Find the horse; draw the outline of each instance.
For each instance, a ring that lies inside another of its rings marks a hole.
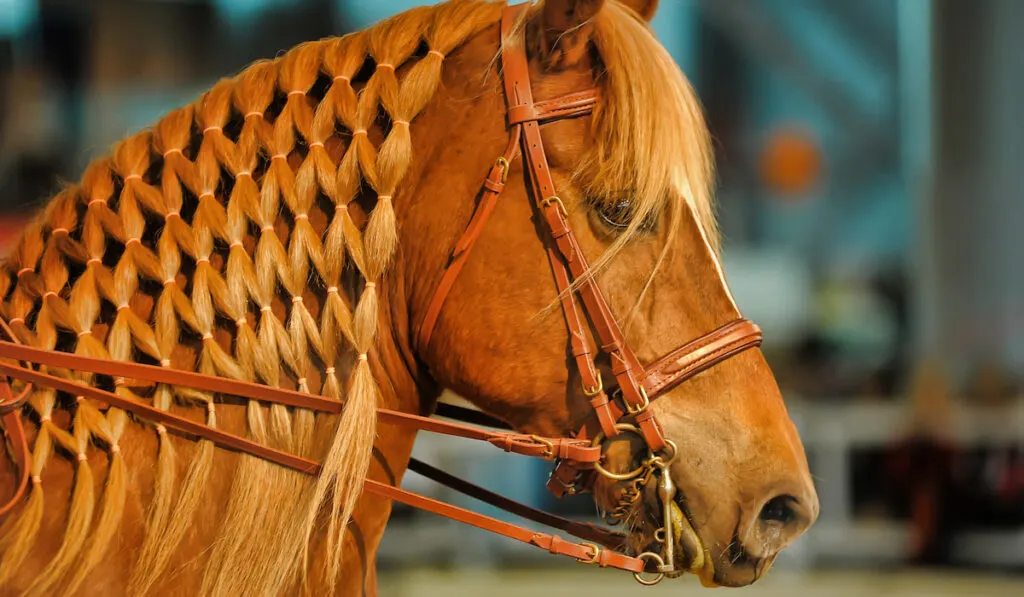
[[[548,0],[511,9],[489,0],[452,0],[399,14],[361,32],[299,45],[274,60],[259,61],[117,145],[45,204],[2,265],[0,311],[8,341],[0,401],[20,406],[4,418],[8,443],[28,446],[26,496],[13,502],[0,531],[0,594],[376,595],[376,554],[396,493],[410,461],[417,426],[387,424],[404,417],[425,428],[447,388],[520,435],[504,447],[541,447],[545,458],[561,460],[549,483],[560,494],[591,490],[598,510],[626,529],[624,549],[672,577],[690,570],[706,585],[744,586],[761,578],[782,550],[814,523],[819,509],[802,444],[749,323],[744,324],[721,269],[712,195],[714,176],[710,138],[695,92],[649,28],[658,0]],[[27,383],[10,363],[31,352],[52,357]],[[186,379],[247,381],[248,394],[187,385]],[[547,537],[546,550],[578,554],[577,544]],[[10,494],[18,485],[17,467],[5,467],[0,484]],[[53,355],[109,366],[75,370]],[[227,432],[245,437],[244,449],[223,449]],[[290,403],[258,398],[253,387],[291,397]],[[314,476],[282,464],[316,461]],[[592,563],[618,562],[594,544]],[[589,471],[566,455],[596,455]],[[26,421],[22,439],[9,418]]]

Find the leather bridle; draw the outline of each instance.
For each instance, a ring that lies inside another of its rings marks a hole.
[[[501,19],[502,48],[501,59],[507,105],[509,143],[484,181],[481,198],[464,234],[458,241],[415,337],[421,355],[426,351],[446,299],[502,192],[512,163],[521,153],[535,206],[543,226],[545,243],[569,332],[570,348],[594,414],[573,437],[545,438],[502,430],[503,424],[482,414],[441,403],[436,414],[499,428],[487,429],[386,409],[377,409],[380,422],[487,442],[508,451],[558,462],[547,487],[557,496],[589,490],[595,471],[618,481],[648,481],[653,473],[660,475],[660,496],[666,513],[674,490],[666,465],[675,456],[673,444],[665,438],[648,405],[685,380],[742,351],[760,344],[761,331],[748,320],[740,318],[675,350],[646,367],[639,362],[615,320],[568,222],[565,206],[557,194],[544,151],[540,128],[543,123],[590,114],[599,97],[594,89],[539,102],[533,100],[524,40],[504,43],[525,4],[507,7]],[[157,366],[92,358],[24,346],[13,328],[0,319],[0,330],[10,341],[0,341],[0,416],[21,476],[14,497],[0,508],[1,517],[19,504],[29,483],[29,451],[21,420],[21,408],[34,387],[43,387],[104,403],[179,434],[204,439],[311,475],[320,472],[318,463],[52,373],[65,369],[148,383],[163,383],[326,413],[341,413],[341,401],[284,389]],[[648,552],[635,557],[623,553],[623,535],[598,526],[569,520],[509,500],[413,459],[408,468],[492,505],[583,539],[580,543],[531,530],[366,478],[365,491],[589,563],[631,571],[646,585],[658,581],[664,573],[674,571],[671,540],[665,541],[665,557]],[[628,474],[614,474],[601,467],[602,446],[608,439],[629,431],[639,434],[647,445],[648,456],[640,467]],[[602,354],[608,356],[616,390],[606,387],[594,358]],[[599,344],[596,352],[589,346],[585,315]],[[640,577],[645,570],[658,574],[652,581]],[[12,391],[13,380],[23,383],[17,396]],[[665,534],[671,527],[666,514]]]
[[[432,297],[417,336],[419,354],[425,354],[445,301],[495,205],[504,186],[512,161],[522,152],[527,179],[543,230],[543,237],[569,333],[570,349],[580,374],[583,394],[588,397],[594,414],[574,436],[579,439],[614,438],[625,429],[636,428],[652,454],[663,452],[668,445],[648,405],[677,385],[720,362],[761,342],[761,330],[746,318],[737,319],[673,351],[644,368],[626,340],[590,270],[590,266],[570,226],[563,200],[558,196],[544,150],[540,124],[590,114],[598,100],[595,88],[536,103],[533,98],[524,39],[512,44],[505,43],[524,4],[506,8],[501,26],[503,45],[501,56],[510,138],[504,154],[497,159],[486,180],[480,202],[464,234],[456,244],[449,263]],[[577,463],[561,461],[547,485],[556,496],[583,491],[589,486]],[[592,350],[581,314],[571,287],[572,283],[599,344],[598,353],[608,357],[615,382],[614,400],[610,388],[606,388]],[[621,420],[625,415],[636,425],[624,426]]]

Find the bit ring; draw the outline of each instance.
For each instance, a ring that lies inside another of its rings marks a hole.
[[[645,586],[652,586],[658,584],[664,579],[665,575],[663,572],[658,572],[654,577],[648,578],[643,577],[644,572],[634,572],[633,575],[636,581]],[[642,561],[653,560],[658,566],[660,568],[665,566],[663,558],[659,555],[653,552],[644,552],[635,557]]]
[[[613,473],[609,471],[598,461],[593,464],[595,470],[604,477],[617,481],[627,481],[635,478],[641,475],[648,467],[648,463],[645,462],[635,469],[626,473]],[[617,423],[614,427],[617,431],[624,432],[630,432],[641,436],[640,430],[634,425],[622,423]],[[603,431],[596,433],[590,445],[599,447],[606,437]]]

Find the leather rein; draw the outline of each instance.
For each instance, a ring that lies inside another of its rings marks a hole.
[[[501,60],[507,105],[509,143],[485,179],[481,198],[463,236],[457,242],[415,338],[421,354],[426,350],[446,299],[503,190],[512,163],[521,153],[542,227],[546,247],[569,331],[570,347],[594,414],[573,437],[548,438],[511,432],[505,424],[479,412],[438,404],[437,415],[491,427],[490,429],[381,408],[377,412],[380,422],[485,442],[507,451],[557,462],[547,486],[557,497],[589,490],[596,472],[619,481],[649,480],[652,472],[661,472],[662,484],[669,483],[666,463],[676,455],[649,408],[650,402],[689,378],[742,351],[760,344],[761,331],[742,317],[683,346],[645,367],[638,361],[615,320],[570,227],[563,201],[557,196],[543,147],[539,126],[548,122],[590,114],[598,100],[596,90],[582,91],[551,100],[533,101],[525,43],[504,44],[524,5],[506,7],[501,24],[502,45]],[[22,407],[35,386],[101,402],[182,435],[211,441],[221,447],[246,453],[307,474],[318,475],[319,463],[106,391],[43,371],[73,370],[125,379],[168,384],[326,413],[341,413],[343,402],[295,391],[163,367],[93,358],[29,347],[19,342],[15,331],[0,318],[0,330],[10,341],[0,340],[0,419],[20,475],[14,498],[0,506],[1,518],[21,502],[30,480],[30,454],[21,418]],[[648,552],[636,557],[624,554],[624,535],[596,525],[567,519],[515,502],[412,458],[409,469],[491,505],[582,539],[581,543],[532,530],[367,478],[363,490],[587,563],[630,571],[644,584],[651,584],[673,569],[671,541],[666,544],[667,558]],[[647,445],[648,457],[642,467],[623,475],[610,473],[601,466],[603,442],[622,433],[638,433]],[[593,358],[601,352],[609,357],[616,390],[607,389]],[[596,352],[588,344],[585,315],[600,344]],[[26,384],[18,395],[13,395],[12,380]],[[640,577],[644,570],[658,574],[653,581]],[[571,284],[582,303],[581,315]]]

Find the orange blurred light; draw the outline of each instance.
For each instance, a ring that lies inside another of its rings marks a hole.
[[[819,183],[822,171],[822,155],[816,141],[809,132],[799,127],[786,125],[776,128],[768,137],[762,148],[759,158],[759,167],[762,183],[773,191],[784,195],[797,196],[804,195]]]

